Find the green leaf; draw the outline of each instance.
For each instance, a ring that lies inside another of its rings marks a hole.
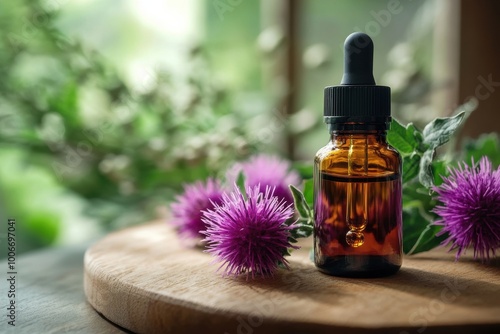
[[[435,151],[436,150],[432,149],[427,151],[422,155],[420,161],[419,180],[421,184],[425,186],[426,188],[430,188],[434,183],[433,184],[434,179],[432,167],[432,163],[435,153]]]
[[[448,175],[448,169],[447,171],[448,164],[449,163],[443,160],[437,160],[439,161],[434,161],[431,166],[433,174],[434,179],[433,180],[434,185],[438,186],[442,184],[444,182],[443,181],[442,177]]]
[[[403,183],[405,184],[409,182],[415,178],[419,173],[419,169],[421,157],[419,154],[415,153],[410,156],[404,157],[403,160]]]
[[[306,200],[302,192],[298,189],[292,185],[289,185],[290,190],[291,190],[294,201],[295,208],[301,217],[305,218],[309,218],[312,216],[310,208],[306,201]]]
[[[291,230],[290,229],[290,234],[293,239],[304,238],[308,237],[312,235],[314,229],[312,219],[307,219],[309,220],[300,220],[295,224],[295,228]]]
[[[303,194],[307,204],[311,208],[313,207],[314,187],[314,183],[313,179],[309,179],[304,181],[304,189]]]
[[[243,172],[240,171],[238,174],[237,181],[236,179],[236,184],[243,196],[244,196],[245,200],[247,199],[247,196],[245,184],[245,177],[243,173]]]
[[[425,126],[423,132],[424,140],[424,144],[428,145],[430,149],[434,149],[444,144],[449,141],[454,132],[458,129],[465,117],[465,113],[464,111],[453,117],[437,118]]]
[[[303,193],[298,189],[292,185],[289,185],[294,201],[296,211],[298,212],[301,218],[295,223],[294,228],[290,232],[291,237],[295,239],[308,237],[313,234],[314,226],[313,215],[309,205]],[[312,203],[312,189],[313,187],[312,180],[307,180],[305,185],[305,189],[304,193],[310,194],[311,200]]]
[[[440,231],[441,227],[431,224],[433,217],[425,211],[420,202],[416,202],[411,207],[407,207],[403,212],[403,250],[406,255],[414,254],[432,249],[439,245],[446,237],[444,236],[436,237],[436,233]]]
[[[406,255],[413,247],[416,243],[420,235],[425,228],[429,224],[425,220],[421,218],[417,207],[413,207],[409,208],[405,208],[403,211],[403,250]]]
[[[431,225],[429,224],[419,237],[413,248],[408,252],[408,255],[411,255],[430,250],[438,246],[446,239],[446,235],[437,236],[436,234],[441,230],[441,227],[436,225]]]
[[[290,256],[291,254],[291,249],[287,248],[286,248],[282,251],[282,255],[285,256]],[[280,266],[284,264],[281,262],[278,263],[279,267]],[[291,242],[290,237],[288,241],[291,243],[293,243],[295,242]]]
[[[406,210],[416,206],[420,208],[430,217],[429,220],[430,221],[434,220],[437,216],[430,211],[435,207],[436,203],[428,189],[424,187],[418,182],[412,182],[403,188],[403,209]]]
[[[412,123],[410,123],[405,127],[395,119],[392,120],[390,129],[388,132],[387,137],[389,144],[398,150],[403,156],[412,154],[418,146],[419,142],[416,137],[414,133],[418,131]]]

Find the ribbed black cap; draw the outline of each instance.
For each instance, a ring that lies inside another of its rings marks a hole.
[[[327,87],[324,91],[324,118],[326,123],[330,124],[330,130],[365,130],[378,129],[383,130],[389,128],[391,117],[390,88],[385,86],[377,86],[373,77],[373,42],[367,34],[357,32],[348,36],[344,44],[344,74],[340,85]]]

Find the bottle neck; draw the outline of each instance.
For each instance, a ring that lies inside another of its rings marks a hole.
[[[359,117],[349,116],[337,116],[333,117],[329,116],[324,118],[325,122],[328,126],[329,132],[360,132],[385,131],[389,130],[392,118],[390,116],[374,117],[369,117],[365,116]]]
[[[386,144],[387,142],[387,130],[374,130],[372,131],[331,131],[331,141],[335,143],[346,143],[347,141],[351,142],[357,142],[361,144],[369,145]]]

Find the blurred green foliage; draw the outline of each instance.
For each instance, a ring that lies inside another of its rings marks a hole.
[[[304,6],[304,25],[309,28],[301,30],[306,54],[320,56],[323,51],[332,49],[333,54],[326,53],[314,66],[305,61],[300,69],[304,86],[299,91],[300,109],[289,119],[270,113],[269,100],[279,100],[283,92],[283,78],[272,70],[282,62],[279,50],[283,51],[283,33],[276,22],[269,22],[270,3],[245,2],[222,20],[207,1],[207,40],[205,45],[193,45],[186,63],[185,75],[174,74],[160,67],[143,71],[136,86],[130,87],[111,63],[96,51],[58,30],[55,25],[59,13],[52,8],[59,1],[18,0],[0,2],[0,162],[0,219],[17,218],[20,252],[98,231],[99,227],[106,229],[142,222],[155,216],[155,210],[174,196],[184,183],[219,173],[228,163],[258,151],[273,149],[279,140],[279,132],[290,131],[300,137],[298,150],[308,158],[326,138],[320,119],[321,100],[322,88],[341,76],[341,49],[331,45],[332,40],[342,40],[356,24],[373,20],[369,12],[355,11],[353,2],[307,2]],[[427,95],[431,88],[429,72],[431,65],[429,42],[433,27],[424,14],[432,2],[426,1],[421,4],[411,4],[392,24],[406,28],[411,17],[414,21],[408,30],[391,28],[375,42],[387,49],[403,36],[406,43],[396,43],[388,56],[390,66],[382,82],[393,86],[395,114],[406,122],[402,115],[424,115],[429,119]],[[454,151],[432,160],[433,183],[439,184],[441,176],[461,158],[468,162],[487,154],[496,166],[500,163],[498,135],[486,135],[475,141],[466,141],[459,155]],[[428,212],[435,204],[416,176],[425,152],[408,155],[405,173],[413,178],[406,190],[409,197],[424,203],[408,216],[423,229],[432,217]],[[311,177],[310,165],[296,165],[304,178]],[[322,25],[306,23],[322,21],[335,24],[334,35]],[[379,56],[376,71],[382,72],[387,59]],[[306,196],[310,197],[312,187],[306,185]],[[333,21],[329,9],[337,8]],[[219,82],[228,82],[232,87],[224,87]],[[264,21],[259,25],[254,21],[259,17]],[[355,13],[356,20],[344,13]],[[263,63],[270,71],[261,71]],[[267,98],[260,95],[263,86]],[[379,0],[378,5],[384,7],[386,3]]]
[[[468,163],[472,161],[477,162],[484,156],[487,156],[490,160],[492,162],[493,168],[497,168],[500,164],[500,139],[498,133],[492,133],[488,134],[483,134],[477,140],[467,139],[465,140],[463,146],[463,155],[462,160]]]
[[[2,160],[0,185],[2,218],[13,217],[19,219],[20,235],[29,236],[29,248],[49,244],[60,238],[62,229],[73,222],[51,203],[61,203],[68,196],[76,200],[74,207],[109,228],[141,222],[155,215],[155,208],[167,201],[184,183],[215,174],[229,162],[247,155],[254,150],[259,140],[253,136],[252,128],[242,126],[252,115],[235,114],[231,98],[225,89],[212,83],[210,69],[201,47],[193,48],[188,61],[189,70],[186,76],[174,76],[161,69],[144,72],[144,85],[138,90],[132,90],[109,63],[95,51],[67,37],[53,26],[57,12],[44,8],[41,1],[0,2],[0,154]],[[80,212],[74,212],[75,219]]]

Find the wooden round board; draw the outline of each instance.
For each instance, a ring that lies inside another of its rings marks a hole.
[[[290,257],[291,270],[281,270],[271,279],[226,278],[215,272],[218,266],[212,263],[213,257],[198,248],[186,248],[167,224],[156,223],[131,228],[110,234],[86,251],[84,289],[89,303],[107,319],[134,332],[145,333],[257,333],[406,333],[500,333],[500,264],[498,260],[486,265],[473,261],[470,254],[455,263],[454,255],[442,249],[406,257],[399,273],[391,277],[372,279],[351,279],[328,276],[317,271],[308,256],[310,240]]]

